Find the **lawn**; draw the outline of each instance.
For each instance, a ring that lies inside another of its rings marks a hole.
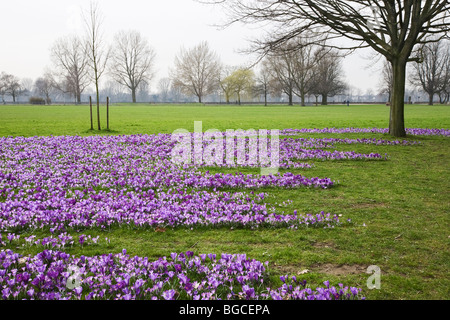
[[[166,133],[171,133],[178,128],[182,128],[193,131],[194,121],[203,121],[203,130],[215,128],[220,130],[233,129],[262,129],[348,127],[380,127],[384,128],[388,126],[389,107],[377,105],[371,106],[320,106],[316,107],[284,106],[225,106],[175,105],[138,105],[134,106],[118,104],[110,107],[110,126],[111,132],[101,132],[100,134],[131,134],[143,133],[147,134]],[[89,106],[32,106],[28,105],[0,106],[0,136],[69,135],[79,135],[83,136],[97,134],[98,130],[90,131]],[[428,106],[406,105],[405,118],[407,127],[416,127],[425,128],[429,127],[446,128],[450,126],[448,106]],[[101,127],[106,130],[106,107],[101,105]],[[94,128],[97,129],[96,111],[94,106]]]
[[[328,177],[337,183],[330,189],[301,188],[289,189],[266,188],[260,191],[270,194],[266,201],[285,212],[317,213],[323,211],[342,215],[342,221],[352,220],[336,228],[244,228],[206,227],[185,228],[181,227],[160,229],[116,227],[108,230],[92,229],[70,232],[74,236],[83,233],[100,239],[97,245],[69,248],[65,251],[76,256],[121,252],[125,248],[128,254],[155,258],[189,250],[197,253],[246,253],[248,257],[263,261],[269,261],[270,277],[275,286],[281,284],[279,276],[289,274],[305,279],[313,287],[320,286],[326,279],[335,285],[341,283],[362,288],[366,299],[448,299],[450,283],[448,275],[450,264],[449,244],[450,182],[449,176],[450,138],[436,136],[408,136],[405,140],[422,142],[418,145],[367,145],[363,144],[337,145],[336,150],[388,154],[387,161],[340,160],[324,161],[307,161],[316,165],[310,169],[282,169],[280,173],[291,172],[309,177]],[[170,133],[179,128],[194,131],[194,121],[203,121],[203,129],[268,129],[345,127],[372,128],[384,128],[388,126],[389,109],[385,106],[328,106],[324,107],[276,106],[191,106],[111,105],[111,131],[90,131],[88,106],[19,106],[0,106],[0,136],[120,135]],[[450,106],[408,106],[405,112],[406,128],[450,128]],[[22,232],[20,242],[5,245],[21,254],[38,253],[38,247],[21,247],[24,238],[33,235],[42,238],[51,235],[47,229]],[[390,135],[370,133],[302,134],[298,137],[371,138],[395,140]],[[369,290],[365,284],[369,276],[366,271],[372,264],[381,268],[381,289]],[[203,168],[203,171],[231,173],[238,171],[257,174],[257,168],[235,169]],[[102,127],[106,127],[105,110],[102,106]]]

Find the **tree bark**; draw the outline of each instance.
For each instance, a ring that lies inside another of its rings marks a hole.
[[[292,92],[288,94],[289,100],[289,104],[287,105],[292,106],[293,106],[293,96]]]
[[[101,130],[100,119],[100,109],[99,104],[100,106],[99,97],[99,92],[98,81],[96,81],[96,88],[97,108],[98,130]]]
[[[427,103],[431,106],[435,103],[433,102],[434,98],[434,93],[430,93],[429,96],[429,103]]]
[[[325,94],[323,94],[322,97],[322,105],[328,105],[328,96]]]
[[[89,97],[90,109],[90,118],[91,130],[94,130],[93,124],[93,120],[92,105],[92,99],[93,98]]]
[[[136,88],[132,88],[132,102],[135,103],[137,102],[136,95]]]
[[[389,133],[396,137],[405,137],[406,135],[405,127],[404,122],[404,98],[405,92],[406,70],[406,59],[395,59],[391,62],[393,69],[393,86],[391,103],[390,110],[390,114]]]

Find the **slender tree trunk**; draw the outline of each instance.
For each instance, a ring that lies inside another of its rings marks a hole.
[[[107,130],[109,130],[109,97],[107,97]]]
[[[267,106],[268,102],[267,101],[267,92],[264,93],[265,106]]]
[[[293,95],[292,90],[291,93],[290,91],[288,95],[289,99],[289,104],[287,105],[292,106],[293,106]]]
[[[198,97],[199,101],[199,103],[202,103],[202,97],[200,94]]]
[[[92,105],[92,98],[90,95],[89,99],[90,105],[90,116],[91,130],[94,130],[93,124],[93,120]]]
[[[135,103],[137,102],[136,95],[136,88],[132,88],[132,102]]]
[[[399,137],[405,137],[406,135],[404,120],[404,98],[405,92],[406,70],[406,59],[397,59],[392,61],[393,73],[393,82],[392,99],[390,109],[390,115],[389,132],[392,136]]]
[[[100,119],[100,108],[99,93],[98,82],[96,79],[96,90],[97,106],[97,112],[98,126],[98,130],[101,130]]]

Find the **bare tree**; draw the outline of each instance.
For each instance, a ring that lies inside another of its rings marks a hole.
[[[264,96],[264,105],[267,106],[268,104],[268,96],[270,92],[273,79],[270,72],[268,63],[265,59],[261,63],[261,67],[256,78],[256,81],[255,92]]]
[[[174,86],[178,87],[186,94],[194,95],[198,98],[198,102],[202,103],[203,97],[214,92],[218,86],[218,81],[220,69],[220,63],[219,58],[215,52],[210,49],[207,42],[203,42],[189,50],[181,49],[180,53],[175,58],[175,65],[174,70],[171,70],[170,75]]]
[[[27,96],[31,95],[33,88],[33,83],[34,83],[33,79],[29,78],[23,78],[21,81],[22,94],[26,96]]]
[[[86,53],[86,43],[77,36],[74,35],[60,38],[54,43],[51,49],[51,57],[54,68],[52,74],[54,78],[54,84],[62,93],[68,93],[74,96],[77,104],[81,103],[81,95],[88,85],[89,83],[89,74],[88,57]]]
[[[229,23],[241,22],[254,24],[260,22],[272,22],[276,27],[269,37],[255,42],[258,48],[263,54],[282,44],[305,31],[315,30],[318,39],[325,37],[332,39],[345,37],[354,41],[355,45],[329,45],[341,49],[355,49],[369,47],[386,58],[392,64],[394,83],[392,95],[389,129],[391,135],[401,137],[406,135],[404,120],[404,101],[406,78],[406,67],[408,62],[418,60],[412,53],[416,45],[432,41],[436,41],[447,36],[450,29],[448,21],[450,14],[450,2],[446,0],[413,0],[405,1],[383,0],[379,1],[367,0],[267,0],[262,1],[252,0],[212,0],[211,3],[222,3],[232,16]],[[436,35],[431,41],[428,35]]]
[[[445,46],[443,42],[434,42],[432,43],[426,44],[420,47],[419,51],[423,58],[420,62],[413,63],[413,71],[411,81],[414,85],[420,87],[428,94],[429,98],[428,104],[433,106],[434,100],[434,96],[441,93],[444,89],[447,75],[447,70],[450,58],[450,46]]]
[[[115,80],[126,87],[131,91],[133,103],[136,103],[136,91],[142,81],[150,82],[153,76],[152,70],[156,54],[147,41],[138,31],[121,31],[114,36],[114,45],[111,57],[111,65],[110,69],[112,75]]]
[[[4,104],[6,103],[5,98],[5,97],[7,90],[6,91],[7,85],[7,77],[8,75],[4,72],[3,71],[0,75],[0,95],[2,99],[2,103]]]
[[[161,101],[164,102],[168,102],[170,91],[171,86],[171,82],[170,78],[166,78],[168,77],[164,78],[161,78],[158,83],[158,90],[161,97]]]
[[[390,103],[392,95],[393,85],[393,77],[392,64],[385,60],[383,64],[382,72],[379,87],[379,93],[382,94],[387,94],[388,96],[388,102]]]
[[[328,105],[328,97],[343,93],[348,88],[343,79],[343,73],[341,63],[341,58],[335,51],[328,51],[326,55],[322,56],[314,67],[313,72],[311,88],[311,92],[317,96],[322,95],[322,105]]]
[[[8,95],[12,97],[13,101],[13,103],[16,103],[16,100],[21,93],[22,92],[22,88],[21,84],[20,79],[13,75],[3,72],[0,76],[0,94],[2,98],[3,103],[5,103],[5,98],[4,100],[5,95]]]
[[[48,73],[44,75],[44,76],[37,79],[34,84],[35,90],[39,95],[44,97],[47,105],[51,104],[51,95],[54,93],[55,89],[53,82],[52,76]]]
[[[450,59],[447,59],[447,61],[445,69],[445,73],[443,78],[442,89],[439,95],[441,104],[445,104],[449,102],[450,100]]]
[[[271,73],[272,78],[276,79],[276,87],[288,96],[288,105],[292,106],[293,102],[294,92],[296,83],[295,82],[295,68],[296,61],[295,52],[290,50],[285,50],[282,48],[269,54],[266,59],[268,67]]]
[[[91,69],[91,76],[95,85],[96,93],[98,130],[101,130],[100,119],[100,111],[99,82],[101,77],[105,72],[110,54],[110,51],[107,47],[103,39],[103,36],[101,28],[103,20],[98,4],[95,2],[91,2],[89,12],[83,14],[83,18],[86,26],[87,42],[86,50],[89,61],[89,65]]]
[[[323,48],[324,42],[320,42],[316,44],[309,43],[309,39],[313,36],[309,33],[305,33],[305,35],[298,36],[286,42],[285,46],[279,48],[276,50],[288,50],[293,60],[293,69],[294,93],[301,98],[301,106],[305,106],[306,96],[311,93],[315,74],[317,70],[317,66],[324,57],[330,54],[330,49]]]

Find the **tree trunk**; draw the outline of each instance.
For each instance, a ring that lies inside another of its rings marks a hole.
[[[323,94],[322,97],[322,105],[328,105],[327,94]]]
[[[306,106],[305,101],[305,95],[303,92],[301,95],[301,106]]]
[[[96,88],[97,108],[98,130],[101,130],[100,119],[100,109],[99,104],[100,106],[99,98],[99,94],[98,81],[96,81]]]
[[[89,99],[90,107],[90,118],[91,130],[94,130],[93,124],[93,120],[92,105],[92,99],[90,95]]]
[[[434,93],[430,93],[429,96],[429,101],[428,105],[432,106],[434,103]]]
[[[399,59],[399,58],[392,61],[393,73],[393,81],[392,96],[390,110],[390,115],[389,132],[392,136],[399,137],[405,137],[406,135],[404,120],[404,98],[405,92],[406,70],[406,59]]]
[[[132,102],[135,103],[137,102],[136,97],[136,88],[132,88]]]
[[[199,103],[202,103],[202,97],[200,94],[198,97],[199,101]]]
[[[287,105],[292,106],[293,104],[293,95],[291,91],[288,95],[289,99],[289,104]]]

